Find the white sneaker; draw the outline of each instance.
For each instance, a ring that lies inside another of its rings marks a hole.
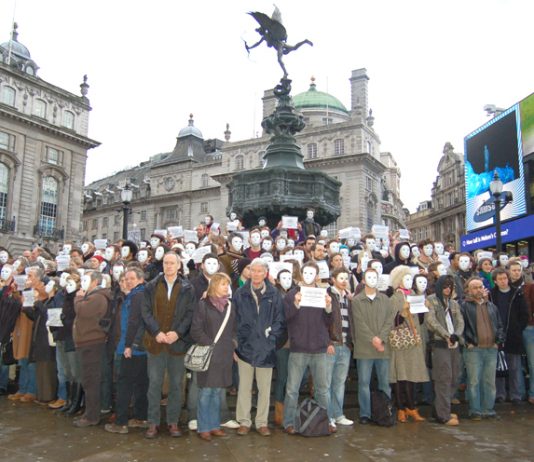
[[[340,417],[335,420],[336,424],[341,425],[348,426],[353,425],[354,422],[352,420],[348,419],[344,416],[343,416],[341,417]]]
[[[237,429],[241,426],[240,425],[236,420],[229,420],[226,422],[221,424],[222,427],[233,429]]]
[[[188,427],[190,431],[196,431],[197,429],[197,420],[190,420],[188,423]]]

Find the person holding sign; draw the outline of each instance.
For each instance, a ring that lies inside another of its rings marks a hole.
[[[315,262],[309,261],[302,266],[302,283],[287,294],[284,299],[285,312],[290,343],[290,350],[288,366],[288,377],[286,395],[284,405],[284,426],[285,432],[291,435],[296,434],[295,423],[300,385],[307,368],[309,367],[314,383],[316,401],[325,408],[329,409],[329,394],[327,374],[327,350],[330,343],[329,329],[333,321],[332,312],[332,301],[326,290],[317,288],[319,268]],[[314,306],[305,305],[303,293],[306,288],[318,290],[324,290],[324,300],[319,300],[316,296]],[[335,432],[335,427],[330,426],[330,433]]]

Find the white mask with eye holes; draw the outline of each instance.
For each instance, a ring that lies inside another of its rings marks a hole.
[[[444,265],[441,264],[437,266],[437,271],[439,275],[439,276],[443,276],[447,275],[447,270]]]
[[[128,246],[123,246],[121,249],[121,257],[123,258],[127,258],[130,254],[130,247]]]
[[[0,277],[3,281],[7,281],[12,276],[13,272],[13,267],[8,266],[4,265],[1,270],[0,273]]]
[[[70,294],[71,294],[77,291],[77,285],[75,281],[70,278],[67,278],[65,288],[67,293]]]
[[[287,239],[288,237],[288,235],[287,230],[284,229],[280,231],[279,237],[284,238],[282,239]]]
[[[207,216],[205,218],[205,223],[208,227],[211,223],[211,217]]]
[[[526,259],[521,259],[520,263],[521,263],[522,268],[524,269],[528,268],[529,264],[529,261]]]
[[[260,245],[261,241],[261,234],[258,232],[256,232],[250,235],[250,242],[252,246],[256,247]]]
[[[292,239],[288,239],[287,242],[287,247],[290,248],[294,248],[295,246],[295,241]]]
[[[219,262],[217,259],[213,258],[209,258],[204,261],[203,266],[204,269],[206,273],[210,276],[216,273],[219,269]]]
[[[314,212],[312,211],[307,211],[306,213],[306,217],[309,219],[313,219],[314,217]]]
[[[5,251],[0,251],[0,264],[6,264],[8,260],[9,257],[7,252]]]
[[[378,277],[377,273],[373,271],[370,271],[365,273],[364,280],[366,286],[372,289],[376,288],[378,284]]]
[[[108,262],[112,260],[114,256],[115,252],[115,249],[112,247],[108,247],[105,249],[104,256],[104,257]]]
[[[430,257],[432,256],[434,249],[433,245],[431,244],[427,244],[423,246],[423,252],[425,256]]]
[[[339,242],[331,242],[329,245],[330,252],[333,253],[339,253],[340,247],[340,246]]]
[[[260,256],[260,258],[268,264],[273,262],[274,260],[272,254],[268,253],[262,253]]]
[[[67,283],[68,277],[69,279],[69,273],[63,272],[60,277],[59,282],[60,287],[65,288]]]
[[[345,290],[348,289],[349,283],[349,277],[348,273],[340,273],[336,278],[337,286]]]
[[[83,291],[87,292],[91,284],[91,279],[90,275],[84,275],[81,280],[81,287]]]
[[[269,231],[265,229],[263,230],[261,230],[260,233],[261,239],[264,239],[270,236]]]
[[[421,254],[419,248],[416,246],[414,246],[410,249],[412,250],[412,254],[415,258],[419,258]]]
[[[505,267],[508,265],[509,259],[508,255],[501,255],[500,254],[499,259],[500,266]]]
[[[164,256],[165,250],[162,246],[160,246],[156,248],[155,255],[154,255],[156,260],[159,261],[161,261],[162,260]]]
[[[229,217],[231,221],[232,221],[236,220],[237,216],[236,213],[232,212],[231,214],[230,212],[230,217]]]
[[[302,249],[297,249],[295,250],[294,250],[293,254],[296,258],[296,259],[301,261],[302,262],[304,258],[304,251],[300,250]]]
[[[434,244],[434,248],[437,255],[440,256],[444,254],[444,247],[443,243],[439,242],[437,242]]]
[[[104,272],[105,269],[107,265],[107,262],[106,261],[102,261],[99,265],[99,270],[100,272]]]
[[[269,252],[272,250],[272,241],[270,240],[265,240],[263,241],[262,242],[262,246],[261,246],[264,251]]]
[[[124,272],[124,267],[121,265],[116,265],[115,267],[114,265],[112,271],[113,279],[118,282],[122,273]]]
[[[428,283],[427,279],[423,277],[418,277],[415,282],[417,290],[418,293],[421,294],[425,293],[426,289],[427,289]]]
[[[153,249],[154,247],[154,249],[160,245],[160,239],[156,237],[151,237],[150,240],[150,244]]]
[[[314,283],[315,283],[317,274],[315,268],[309,267],[305,267],[302,271],[302,276],[305,283],[305,284],[310,285]]]
[[[65,255],[69,255],[72,249],[72,245],[70,244],[64,244],[62,248],[62,254]]]
[[[89,244],[87,243],[83,243],[81,247],[82,253],[85,254],[88,252],[89,248]]]
[[[260,219],[258,223],[259,226],[262,227],[266,226],[266,221],[264,219]]]
[[[147,243],[145,241],[141,241],[139,244],[139,249],[145,249],[147,247]]]
[[[48,282],[45,287],[45,292],[49,295],[51,294],[55,287],[55,282],[51,280],[51,281]]]
[[[411,274],[407,274],[403,276],[401,283],[401,287],[405,289],[411,289],[413,284],[413,277]]]
[[[402,260],[407,260],[410,256],[410,247],[407,245],[403,245],[399,250],[399,256],[401,259]]]
[[[193,243],[190,242],[185,245],[185,254],[189,257],[191,257],[195,251],[196,249],[196,247],[194,243]]]
[[[291,273],[285,271],[280,274],[279,278],[280,284],[285,291],[286,289],[286,291],[290,289],[293,283],[292,277]]]
[[[143,263],[142,264],[146,262],[148,258],[148,252],[145,250],[140,250],[137,255],[137,259],[139,263]]]
[[[349,249],[355,245],[355,239],[353,238],[348,238],[346,242],[348,247],[349,247]]]
[[[281,239],[276,241],[276,249],[279,251],[283,251],[286,247],[287,244],[285,240],[283,239]]]
[[[467,256],[460,256],[458,261],[458,265],[460,270],[466,272],[470,270],[471,266],[471,259]]]
[[[231,241],[231,244],[234,250],[238,252],[239,252],[242,250],[243,246],[243,241],[241,238],[237,237],[233,237]]]
[[[323,238],[327,238],[328,236],[328,230],[324,229],[320,231],[320,237]]]
[[[367,239],[366,238],[365,243],[366,250],[370,251],[374,251],[375,249],[376,243],[375,239]]]
[[[381,262],[374,262],[371,264],[371,268],[375,270],[378,274],[378,276],[381,276],[383,273],[383,266]]]

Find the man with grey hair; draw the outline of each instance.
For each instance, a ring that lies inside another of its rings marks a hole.
[[[272,370],[276,363],[276,347],[285,336],[286,329],[282,297],[277,289],[266,279],[268,267],[265,261],[260,258],[255,258],[250,265],[250,280],[237,290],[233,299],[233,305],[236,313],[237,333],[237,349],[239,376],[240,377],[236,412],[236,418],[240,425],[237,433],[242,436],[248,433],[252,424],[251,411],[252,385],[255,376],[258,389],[257,411],[255,421],[255,428],[261,436],[269,436],[268,419]]]

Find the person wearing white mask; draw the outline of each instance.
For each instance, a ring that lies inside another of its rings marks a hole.
[[[73,325],[73,338],[80,360],[82,385],[85,393],[85,411],[82,416],[74,420],[73,424],[77,427],[97,426],[100,421],[100,413],[101,409],[100,402],[100,393],[102,366],[102,360],[107,337],[99,322],[106,316],[110,302],[109,297],[109,291],[100,288],[102,281],[102,274],[96,271],[87,271],[81,280],[82,295],[76,299],[74,308],[76,314]]]
[[[435,261],[434,246],[433,242],[428,239],[422,241],[418,243],[419,251],[419,256],[413,259],[414,263],[426,272],[427,272],[430,264]]]
[[[400,265],[411,266],[417,266],[412,261],[412,254],[409,242],[401,241],[395,245],[393,259],[394,260],[384,266],[384,274],[391,274],[392,270]]]
[[[0,267],[8,263],[10,259],[10,256],[8,251],[3,249],[4,250],[0,250]]]
[[[262,253],[265,252],[269,252],[269,253],[273,252],[273,240],[270,236],[268,237],[263,239],[261,243]]]
[[[304,236],[306,238],[311,235],[318,238],[321,231],[321,227],[314,219],[315,213],[313,209],[307,209],[306,214],[306,218],[300,223],[301,225]]]
[[[145,270],[148,266],[150,263],[152,259],[152,252],[149,248],[143,248],[138,251],[136,258],[137,260],[141,265],[142,269]]]
[[[94,255],[95,251],[96,250],[94,244],[91,242],[87,241],[83,243],[82,242],[81,249],[83,257],[83,260],[86,261]]]
[[[398,422],[404,423],[411,419],[417,423],[426,420],[419,413],[415,406],[415,383],[429,382],[428,372],[425,361],[423,344],[419,317],[411,313],[406,297],[412,295],[413,277],[409,267],[401,265],[394,269],[390,276],[390,284],[394,291],[391,299],[393,309],[396,314],[394,328],[408,326],[416,340],[416,344],[404,349],[391,348],[390,383],[394,384],[398,411],[397,418]]]
[[[434,247],[435,253],[438,257],[444,255],[445,253],[444,249],[444,245],[442,242],[438,241],[434,243]]]
[[[249,247],[245,251],[245,256],[251,260],[259,257],[263,251],[261,245],[262,241],[261,232],[259,228],[254,228],[250,231],[249,238]]]
[[[276,240],[275,243],[275,251],[277,256],[279,256],[281,252],[282,252],[286,249],[287,245],[287,239],[279,236]]]
[[[146,273],[147,277],[146,278],[147,282],[152,280],[156,278],[156,277],[163,272],[163,257],[167,251],[166,247],[160,245],[152,249],[153,257],[146,269]]]
[[[455,281],[456,299],[459,303],[463,300],[464,296],[464,287],[466,283],[471,277],[474,273],[473,268],[473,262],[471,254],[467,252],[461,252],[458,257],[458,270],[454,274]]]
[[[137,253],[138,252],[138,248],[136,244],[132,241],[128,240],[125,240],[121,248],[121,259],[125,262],[135,261]]]
[[[363,425],[371,423],[371,400],[370,386],[373,368],[375,369],[378,382],[378,389],[385,393],[388,397],[392,397],[389,382],[389,371],[390,351],[388,339],[395,315],[389,298],[377,290],[378,280],[378,273],[373,268],[369,268],[363,273],[364,290],[353,298],[351,305],[353,323],[352,328],[352,337],[355,341],[353,354],[357,364],[358,378],[359,423]]]
[[[300,285],[289,292],[284,299],[285,312],[290,343],[289,368],[286,396],[284,404],[284,431],[291,435],[296,434],[296,416],[300,385],[306,369],[310,369],[315,391],[315,398],[320,405],[328,410],[329,404],[329,394],[328,383],[326,378],[327,364],[326,352],[330,342],[329,329],[333,321],[331,297],[325,293],[324,309],[301,305],[301,288],[317,288],[319,268],[315,262],[311,261],[302,266],[302,276],[303,280]],[[329,429],[331,433],[336,431],[335,427],[330,424]]]
[[[413,289],[415,293],[415,295],[421,295],[425,296],[428,284],[428,280],[426,276],[423,274],[417,274],[413,279]]]
[[[233,285],[239,277],[237,273],[237,264],[240,259],[244,258],[243,250],[244,244],[242,236],[237,233],[233,233],[228,236],[225,252],[218,257],[221,264],[221,270],[231,278]]]

